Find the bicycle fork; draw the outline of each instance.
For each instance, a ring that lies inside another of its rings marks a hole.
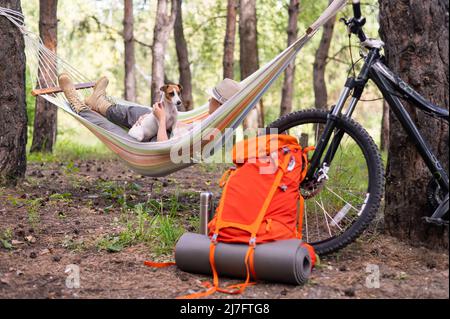
[[[350,118],[353,113],[360,98],[369,79],[369,72],[372,65],[377,58],[379,58],[379,49],[372,49],[367,56],[364,64],[359,74],[356,78],[348,78],[337,102],[328,116],[328,119],[323,132],[320,137],[316,146],[316,149],[310,161],[310,167],[304,181],[309,181],[318,178],[323,178],[317,174],[326,174],[337,151],[339,145],[343,137],[344,132],[338,129],[335,132],[337,119],[341,116],[342,112],[351,92],[353,91],[352,97],[346,112],[344,113],[344,117]],[[333,132],[335,131],[333,138],[327,151],[322,161],[320,161]]]
[[[342,130],[336,128],[336,121],[341,115],[344,107],[350,95],[351,91],[355,88],[353,95],[344,116],[350,118],[354,111],[360,97],[360,93],[355,89],[360,86],[364,87],[367,81],[358,80],[358,79],[349,78],[346,83],[345,87],[341,93],[337,103],[329,114],[324,130],[320,137],[316,146],[316,149],[310,161],[310,166],[305,181],[321,177],[316,175],[319,171],[326,174],[327,170],[328,170],[340,144],[344,134]],[[322,161],[321,159],[323,154],[333,133],[334,131],[334,135]]]

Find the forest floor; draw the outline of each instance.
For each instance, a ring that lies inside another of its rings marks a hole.
[[[79,161],[64,163],[30,163],[24,184],[15,188],[0,188],[0,298],[171,298],[202,289],[201,282],[211,278],[182,272],[174,266],[155,270],[143,265],[144,260],[167,261],[173,259],[172,250],[177,239],[184,231],[196,231],[198,223],[199,192],[208,190],[219,196],[217,182],[224,167],[194,166],[164,178],[148,178],[137,175],[126,169],[119,161],[106,159]],[[213,294],[210,298],[449,298],[449,252],[429,250],[421,247],[412,247],[372,229],[354,243],[337,253],[322,257],[320,264],[314,270],[308,284],[301,286],[262,283],[248,288],[241,297]],[[80,273],[80,288],[67,288],[67,265],[78,265]],[[378,267],[380,274],[380,288],[367,288],[366,283],[370,278],[371,265]],[[231,281],[223,279],[224,284]]]

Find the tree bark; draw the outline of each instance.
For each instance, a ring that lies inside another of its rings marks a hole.
[[[448,109],[449,103],[449,95],[448,91],[449,81],[448,13],[449,7],[448,1],[438,0],[429,1],[411,0],[379,0],[380,8],[380,34],[386,45],[386,56],[389,67],[420,93],[433,102]],[[442,246],[448,248],[448,231],[446,227],[439,227],[424,223],[422,217],[431,213],[428,207],[425,193],[427,185],[432,177],[418,153],[395,116],[391,112],[390,121],[389,152],[387,168],[385,222],[387,232],[401,239],[415,243],[423,243],[430,247]],[[405,106],[412,118],[438,158],[448,172],[448,126],[441,121],[425,115],[424,113],[405,102]]]
[[[384,100],[383,105],[381,127],[380,145],[380,149],[383,151],[387,151],[388,150],[389,142],[389,107],[388,103]]]
[[[124,94],[125,100],[132,101],[136,101],[137,96],[136,85],[135,62],[134,30],[133,0],[124,0],[124,9],[123,32],[125,52],[125,75],[124,84],[125,90]]]
[[[156,19],[154,30],[152,59],[152,75],[151,94],[152,104],[158,102],[160,98],[160,89],[164,84],[164,59],[168,40],[174,25],[177,9],[176,0],[158,0],[157,6]],[[169,4],[171,8],[169,12]]]
[[[0,185],[14,185],[24,176],[26,168],[27,117],[26,108],[25,87],[25,64],[24,41],[23,37],[19,30],[9,21],[5,17],[0,17],[0,61],[4,62],[0,70],[0,176]],[[19,11],[21,12],[21,4],[20,0],[0,0],[0,6]]]
[[[193,109],[192,82],[192,77],[191,73],[189,60],[188,49],[184,34],[182,14],[182,0],[176,0],[177,6],[176,20],[175,21],[174,30],[176,49],[179,65],[179,82],[183,87],[182,95],[183,105],[183,109],[179,111],[188,111]]]
[[[334,28],[336,18],[334,17],[326,22],[324,26],[321,40],[318,48],[315,55],[315,61],[313,65],[313,82],[315,101],[315,107],[319,109],[327,109],[328,103],[328,99],[327,88],[325,80],[325,72],[328,55],[330,46],[332,39]],[[332,1],[328,2],[331,3]]]
[[[30,151],[33,152],[52,152],[54,144],[56,143],[57,129],[57,107],[53,105],[41,97],[36,97],[34,125],[32,145]],[[57,48],[57,27],[58,23],[57,16],[57,10],[58,0],[40,0],[39,27],[40,36],[45,46],[50,50],[56,54]],[[39,69],[38,75],[41,83],[57,83],[56,74],[56,65],[47,65]]]
[[[295,60],[293,60],[291,64],[287,67],[284,73],[284,81],[282,91],[282,96],[280,108],[280,116],[290,113],[292,110],[293,97],[295,74]],[[289,16],[287,29],[288,39],[287,43],[289,47],[297,39],[298,31],[298,24],[299,4],[300,6],[299,0],[290,0],[290,3],[288,7]]]
[[[256,0],[240,0],[240,7],[239,31],[240,39],[240,61],[241,81],[256,71],[259,67],[259,59],[257,39],[257,27],[256,4]],[[264,127],[264,116],[262,100],[260,100],[256,107],[251,111],[243,123],[244,128],[253,128]]]
[[[234,55],[235,45],[237,13],[237,9],[238,5],[237,0],[228,0],[227,11],[226,30],[224,42],[223,68],[223,78],[227,78],[234,79]]]

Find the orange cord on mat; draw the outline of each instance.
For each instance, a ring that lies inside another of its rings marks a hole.
[[[245,263],[247,275],[245,282],[243,283],[231,285],[224,288],[219,287],[219,279],[218,274],[216,268],[214,255],[215,255],[216,244],[212,242],[210,246],[210,262],[213,275],[213,284],[206,282],[202,283],[203,286],[209,290],[205,291],[177,297],[177,299],[194,299],[208,296],[216,292],[219,292],[234,295],[243,293],[247,287],[256,284],[256,282],[250,282],[250,273],[254,273],[253,265],[249,266],[249,260],[253,260],[254,251],[254,247],[250,246],[246,254],[245,259]]]
[[[165,268],[167,267],[176,265],[175,262],[158,262],[146,261],[145,260],[144,265],[155,268]]]

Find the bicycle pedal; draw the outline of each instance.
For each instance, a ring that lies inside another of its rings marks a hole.
[[[447,226],[449,225],[449,221],[444,220],[441,218],[424,217],[422,218],[426,223],[433,224],[440,226]]]

